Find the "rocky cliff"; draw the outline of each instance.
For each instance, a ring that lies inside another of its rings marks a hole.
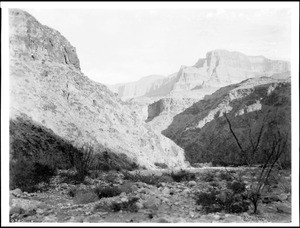
[[[251,142],[256,142],[261,128],[264,124],[264,137],[261,142],[260,147],[262,151],[268,147],[273,141],[273,133],[279,131],[282,138],[287,133],[290,140],[291,118],[291,102],[290,79],[279,80],[268,77],[262,77],[260,78],[248,79],[240,83],[227,86],[220,89],[204,98],[174,117],[172,122],[168,128],[161,133],[173,140],[185,150],[187,158],[192,162],[213,162],[216,164],[233,164],[238,162],[236,156],[240,151],[230,131],[224,115],[226,112],[231,122],[232,126],[245,150],[251,148]],[[285,159],[290,160],[290,151]]]
[[[23,11],[15,9],[10,11],[10,120],[23,119],[41,127],[49,129],[56,135],[76,146],[80,146],[88,142],[101,153],[101,148],[108,149],[117,154],[125,154],[140,165],[149,168],[153,168],[155,162],[164,162],[170,167],[186,167],[183,150],[170,140],[154,131],[132,110],[104,85],[92,81],[80,71],[80,64],[74,47],[58,32],[46,26],[40,24],[35,18]],[[28,138],[26,143],[30,143],[32,139]]]
[[[275,60],[271,60],[262,56],[248,56],[242,53],[218,49],[208,52],[205,58],[201,58],[192,66],[181,66],[178,72],[162,80],[162,79],[151,81],[148,90],[142,90],[145,92],[135,95],[134,91],[138,90],[139,84],[135,83],[134,87],[130,84],[119,86],[119,96],[128,98],[132,97],[141,96],[153,97],[158,96],[167,96],[175,94],[184,97],[191,97],[198,90],[203,90],[203,88],[213,87],[218,88],[231,84],[240,82],[246,79],[256,77],[276,75],[277,78],[285,78],[289,77],[290,63],[286,61]],[[141,86],[145,87],[145,83]]]
[[[119,97],[125,99],[136,97],[144,96],[146,94],[151,93],[151,91],[154,91],[162,85],[165,77],[161,75],[150,75],[145,77],[144,77],[139,80],[135,82],[128,83],[124,83],[112,85],[107,85],[109,89],[118,94]]]

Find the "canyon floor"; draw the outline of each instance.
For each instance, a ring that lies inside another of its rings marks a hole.
[[[244,213],[227,213],[223,211],[215,213],[204,213],[201,205],[196,204],[196,193],[208,187],[226,185],[226,180],[222,178],[222,173],[241,173],[246,184],[250,175],[241,167],[229,167],[226,172],[224,167],[211,167],[207,168],[192,168],[187,171],[196,175],[194,180],[173,181],[168,177],[156,184],[150,184],[125,177],[124,172],[111,171],[99,173],[86,178],[82,183],[76,183],[70,179],[69,171],[60,171],[53,177],[46,190],[29,193],[16,189],[10,192],[10,222],[16,223],[233,223],[291,223],[290,171],[282,170],[279,175],[287,182],[275,181],[264,195],[259,205],[257,214],[253,214],[251,207]],[[121,190],[118,195],[111,197],[96,197],[94,191],[97,186],[116,187]],[[132,177],[135,175],[146,176],[155,178],[163,173],[169,173],[173,171],[164,169],[156,171],[143,170],[126,172]],[[134,202],[134,207],[130,207],[130,202]],[[115,204],[115,209],[110,205]],[[120,205],[128,205],[122,208]]]

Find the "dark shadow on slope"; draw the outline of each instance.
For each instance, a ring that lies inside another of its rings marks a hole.
[[[52,130],[34,122],[28,116],[24,115],[22,117],[18,117],[10,120],[9,132],[10,136],[10,189],[19,188],[27,192],[31,192],[36,190],[35,186],[41,182],[49,182],[49,180],[55,173],[56,169],[63,169],[78,168],[78,160],[86,151],[82,148],[78,148],[68,141],[55,134]],[[103,148],[100,152],[93,149],[92,165],[89,168],[103,171],[123,169],[131,170],[139,168],[135,162],[130,160],[125,154],[117,154],[107,149]]]
[[[201,128],[194,128],[202,119],[208,115],[209,111],[217,107],[218,105],[230,90],[236,87],[236,85],[232,85],[222,88],[174,117],[170,126],[161,133],[168,137],[185,150],[186,159],[192,163],[213,162],[214,165],[241,165],[239,159],[239,149],[229,131],[228,125],[224,116],[219,117],[220,113],[216,113],[213,120],[207,123]],[[267,124],[264,133],[261,150],[267,150],[274,134],[278,129],[283,134],[287,133],[289,137],[288,142],[287,151],[282,158],[281,162],[283,166],[289,167],[291,159],[290,147],[291,125],[291,95],[290,84],[286,83],[276,88],[272,93],[268,95],[268,85],[264,85],[256,86],[254,92],[240,99],[236,99],[230,102],[230,106],[233,108],[228,115],[237,134],[244,147],[247,148],[251,147],[249,140],[249,129],[254,139],[255,138],[265,117],[270,109],[266,122]],[[236,113],[247,106],[254,104],[259,99],[262,105],[261,110],[235,116]],[[257,159],[257,163],[264,158],[263,152]]]

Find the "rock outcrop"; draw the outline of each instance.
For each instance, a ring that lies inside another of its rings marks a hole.
[[[66,38],[62,36],[59,32],[39,23],[36,19],[26,12],[17,10],[12,10],[10,13],[10,51],[13,56],[17,56],[24,61],[35,61],[42,62],[46,61],[51,62],[60,63],[72,66],[80,70],[80,65],[78,57],[76,53],[76,49],[69,42]]]
[[[224,114],[225,112],[231,121],[232,127],[236,132],[245,150],[251,148],[251,141],[256,142],[261,128],[264,124],[264,137],[261,142],[260,146],[261,152],[274,141],[272,138],[277,131],[275,128],[279,130],[283,139],[287,133],[289,139],[287,149],[290,145],[291,115],[291,93],[290,88],[291,84],[289,79],[283,80],[273,79],[269,77],[258,78],[248,79],[240,83],[227,86],[218,90],[211,95],[205,97],[174,117],[172,123],[162,133],[184,148],[187,158],[192,162],[212,162],[216,164],[234,164],[239,153],[239,149],[236,144],[232,135],[229,130]],[[286,156],[287,162],[290,158],[290,151]]]
[[[170,140],[162,135],[157,133],[139,117],[136,113],[105,86],[91,80],[80,71],[80,64],[74,47],[58,32],[46,26],[42,25],[34,18],[24,11],[13,9],[10,13],[10,120],[25,119],[39,126],[49,129],[56,135],[70,142],[75,146],[81,146],[86,143],[90,144],[98,151],[108,149],[117,154],[125,154],[138,164],[147,168],[155,168],[154,162],[166,163],[169,167],[187,167],[183,150]],[[29,144],[31,139],[27,139]]]
[[[198,99],[188,98],[182,98],[166,97],[168,98],[163,98],[153,103],[148,106],[148,117],[145,121],[152,126],[152,128],[159,132],[166,129],[172,122],[174,116],[183,111],[197,101],[198,101]]]

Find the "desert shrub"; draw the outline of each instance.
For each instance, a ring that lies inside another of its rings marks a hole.
[[[203,210],[207,213],[219,212],[222,211],[221,200],[217,198],[217,196],[219,193],[219,191],[213,188],[208,191],[199,192],[196,197],[196,204],[201,205],[203,206]]]
[[[210,182],[210,186],[215,187],[219,187],[221,185],[217,182],[215,181],[211,181],[213,182]]]
[[[97,187],[96,187],[94,191],[96,194],[100,199],[103,198],[107,198],[117,196],[121,194],[122,192],[120,188],[118,187],[109,187],[111,186],[105,187],[99,186]]]
[[[48,185],[51,178],[55,173],[55,169],[52,168],[47,165],[34,162],[24,158],[19,158],[18,160],[10,162],[10,189],[20,188],[22,191],[31,192],[38,190],[38,189],[37,185],[42,182],[46,184],[46,186]]]
[[[232,175],[227,172],[222,172],[224,171],[220,172],[218,176],[221,180],[230,181],[232,180]]]
[[[165,174],[161,175],[159,179],[161,183],[164,182],[164,183],[168,183],[173,182],[173,178],[168,174]]]
[[[69,189],[68,194],[70,197],[75,197],[75,196],[77,192],[77,188],[75,187],[73,187]]]
[[[136,202],[140,199],[137,197],[131,197],[133,198],[129,198],[127,202],[113,202],[111,205],[111,209],[115,212],[122,210],[124,211],[137,212],[138,210],[137,205],[136,207]]]
[[[78,153],[74,154],[74,165],[76,169],[78,177],[83,180],[89,173],[93,166],[94,159],[95,155],[94,154],[94,150],[91,145],[86,144],[84,145],[83,145]]]
[[[168,167],[168,165],[164,163],[162,163],[156,162],[153,164],[159,168],[163,169],[167,169]]]
[[[102,178],[107,182],[114,183],[117,179],[118,181],[119,176],[118,175],[115,171],[112,171],[108,173]]]
[[[209,188],[208,190],[199,192],[196,196],[196,202],[198,205],[202,205],[204,213],[210,213],[224,211],[227,213],[239,213],[243,212],[248,211],[250,203],[248,196],[245,192],[241,193],[236,193],[231,190],[227,189],[222,190],[219,188]]]
[[[76,193],[73,199],[73,202],[76,204],[86,204],[98,201],[99,199],[99,198],[95,192],[90,190],[91,191],[80,191]]]
[[[99,162],[97,167],[97,171],[98,170],[102,171],[107,172],[113,169],[112,168],[110,165],[109,165],[103,162]]]
[[[105,150],[95,155],[95,162],[93,168],[93,169],[98,170],[104,171],[117,170],[115,171],[127,170],[131,171],[139,168],[139,167],[136,162],[132,161],[126,154],[120,153],[115,153],[107,149],[105,149]]]
[[[201,180],[206,182],[210,182],[214,181],[214,174],[211,172],[206,172],[204,173],[200,176],[200,178]]]
[[[227,188],[232,190],[235,193],[241,193],[245,191],[246,190],[246,186],[244,182],[235,180],[231,182],[227,182]]]
[[[143,175],[138,173],[134,174],[132,174],[128,172],[122,172],[125,180],[130,180],[134,182],[142,182],[151,185],[155,185],[157,186],[160,182],[160,177],[153,174],[151,175]]]
[[[196,178],[195,174],[184,170],[182,170],[176,173],[172,172],[170,175],[176,183],[177,182],[186,181],[195,180]]]
[[[71,143],[58,136],[50,129],[48,129],[43,126],[36,123],[26,116],[22,116],[10,121],[9,129],[10,133],[10,160],[20,159],[22,157],[31,161],[46,165],[54,169],[56,168],[61,169],[67,169],[73,167],[73,155],[77,153],[78,149],[74,147]]]

